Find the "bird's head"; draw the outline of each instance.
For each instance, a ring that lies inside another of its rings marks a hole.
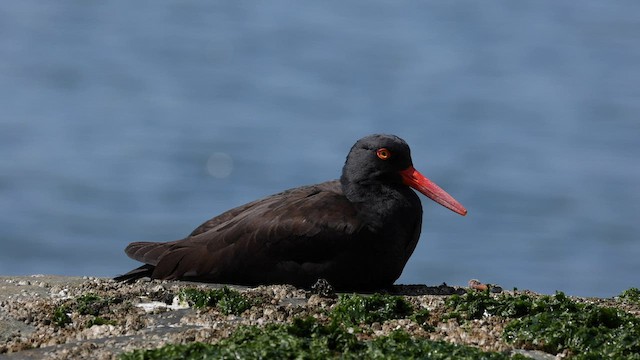
[[[451,196],[415,169],[413,165],[409,146],[404,140],[394,135],[375,134],[367,136],[357,141],[350,150],[345,163],[341,180],[342,184],[359,184],[364,185],[377,183],[388,184],[401,184],[417,190],[434,201],[459,214],[466,215],[467,210]]]

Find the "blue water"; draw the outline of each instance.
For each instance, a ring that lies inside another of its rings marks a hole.
[[[550,293],[560,289],[574,295],[612,296],[640,283],[640,1],[432,2],[267,1],[232,1],[2,2],[0,12],[0,274],[48,274],[113,276],[138,265],[122,252],[129,241],[180,239],[203,221],[231,207],[291,187],[337,178],[351,144],[366,134],[381,132],[398,134],[411,145],[415,166],[465,205],[470,214],[463,218],[422,197],[425,210],[422,238],[399,282],[464,285],[470,279]]]

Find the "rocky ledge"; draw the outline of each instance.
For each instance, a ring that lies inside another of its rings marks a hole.
[[[417,285],[395,287],[392,294],[335,294],[328,285],[304,290],[285,285],[263,286],[255,288],[169,281],[141,281],[131,284],[120,283],[105,278],[34,275],[18,277],[0,277],[0,359],[69,359],[166,358],[170,352],[190,351],[191,356],[201,350],[222,358],[231,347],[235,357],[253,357],[245,344],[254,340],[256,346],[264,346],[265,332],[299,339],[286,344],[269,344],[271,355],[276,356],[281,346],[288,346],[287,351],[323,352],[317,354],[305,353],[307,358],[321,358],[326,355],[383,358],[387,355],[420,357],[427,353],[457,354],[468,354],[469,359],[485,353],[490,358],[522,358],[549,359],[598,354],[640,358],[640,297],[637,289],[630,289],[617,298],[607,299],[565,297],[562,293],[546,296],[524,291],[493,291],[482,284],[472,283],[469,290],[444,285],[433,287]],[[433,345],[451,347],[437,351],[427,347]],[[159,353],[143,350],[159,348],[171,351]],[[324,335],[334,340],[318,342]],[[245,337],[237,341],[239,329]],[[202,347],[190,348],[194,343]]]

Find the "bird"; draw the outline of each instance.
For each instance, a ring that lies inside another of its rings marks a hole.
[[[464,216],[468,211],[450,195],[414,168],[408,143],[396,135],[374,134],[359,139],[349,151],[339,179],[290,189],[229,210],[203,223],[183,239],[166,242],[133,242],[126,247],[125,253],[131,258],[145,264],[114,279],[120,281],[132,282],[140,278],[190,281],[251,286],[278,284],[289,284],[297,287],[308,288],[322,278],[338,291],[363,291],[390,288],[400,276],[420,237],[423,217],[422,204],[414,189],[447,208]]]

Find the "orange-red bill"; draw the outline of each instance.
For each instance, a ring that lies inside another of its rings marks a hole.
[[[405,184],[417,190],[426,196],[445,207],[463,216],[467,214],[467,210],[457,201],[450,195],[433,182],[423,175],[412,166],[399,172]]]

